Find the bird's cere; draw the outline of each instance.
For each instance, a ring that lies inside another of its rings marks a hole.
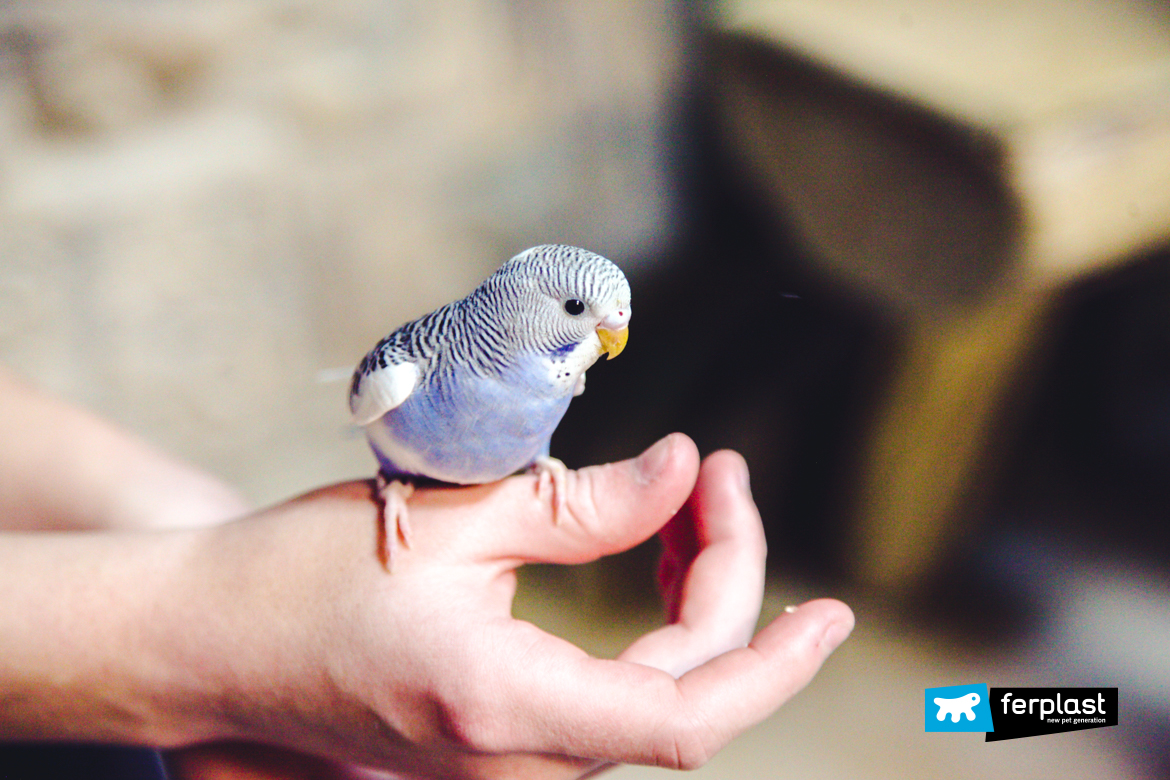
[[[631,313],[628,297],[624,306],[622,300],[617,300],[611,303],[610,311],[598,324],[597,332],[602,348],[602,354],[607,354],[609,359],[617,357],[624,349],[629,337],[628,325]]]

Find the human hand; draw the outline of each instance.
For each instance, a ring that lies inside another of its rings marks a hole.
[[[570,472],[565,514],[557,525],[529,475],[469,488],[419,490],[411,501],[413,544],[387,576],[374,556],[377,508],[370,483],[351,483],[324,489],[238,522],[202,532],[167,599],[175,625],[160,627],[160,654],[191,673],[190,718],[159,740],[174,745],[207,740],[261,741],[341,761],[379,766],[406,777],[580,777],[608,762],[648,763],[681,768],[699,766],[741,731],[763,719],[804,686],[852,627],[852,614],[838,601],[816,601],[779,617],[751,640],[762,593],[764,545],[758,516],[747,492],[746,470],[739,456],[721,452],[707,459],[700,473],[693,443],[676,434],[635,460]],[[671,617],[669,625],[638,640],[615,660],[601,660],[510,615],[517,566],[527,562],[582,563],[629,548],[658,531],[673,516],[663,535],[666,548],[662,576]],[[195,748],[175,757],[176,774],[206,777],[318,777],[352,771],[319,759],[297,763],[279,749],[257,752],[239,746]]]

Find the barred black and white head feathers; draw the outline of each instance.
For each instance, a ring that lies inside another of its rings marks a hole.
[[[604,257],[580,248],[561,245],[543,245],[528,250],[511,259],[481,285],[467,300],[474,303],[475,314],[494,321],[483,323],[485,332],[495,332],[508,350],[551,352],[582,341],[600,327],[614,331],[624,328],[629,322],[631,293],[627,280],[619,268]]]
[[[548,356],[550,382],[583,391],[583,373],[601,354],[617,355],[624,347],[631,312],[629,284],[620,269],[608,259],[583,249],[562,245],[542,245],[527,250],[510,259],[468,296],[404,325],[377,344],[356,369],[349,397],[354,423],[366,426],[406,400],[417,384],[437,374],[464,368],[484,377],[498,374],[524,356]]]

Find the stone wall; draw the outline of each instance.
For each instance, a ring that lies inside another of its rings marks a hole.
[[[579,243],[625,264],[650,255],[668,238],[672,198],[665,167],[670,116],[682,73],[680,20],[669,4],[644,2],[597,4],[571,0],[432,2],[158,0],[92,3],[25,1],[0,10],[0,361],[52,392],[83,403],[239,484],[256,501],[269,501],[328,481],[371,473],[373,462],[357,434],[347,428],[344,375],[376,340],[403,321],[464,293],[512,253],[546,240]]]

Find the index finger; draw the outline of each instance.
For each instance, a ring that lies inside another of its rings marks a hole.
[[[810,602],[775,619],[745,647],[723,653],[675,680],[669,674],[640,664],[591,658],[571,645],[523,623],[521,629],[540,633],[527,638],[526,663],[497,670],[485,700],[485,717],[472,717],[471,729],[461,729],[475,748],[492,752],[536,752],[586,757],[613,762],[648,764],[688,770],[702,765],[739,733],[764,719],[810,682],[830,653],[847,637],[853,626],[853,615],[845,604],[829,599]],[[499,692],[507,692],[508,701],[499,701]]]

